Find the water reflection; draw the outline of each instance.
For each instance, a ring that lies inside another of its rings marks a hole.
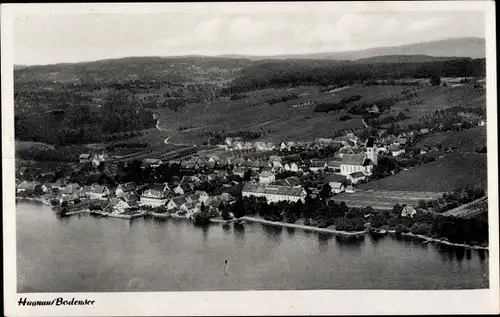
[[[224,233],[227,235],[231,234],[231,228],[230,224],[226,223],[224,223],[223,225],[222,223],[222,228]]]
[[[204,225],[202,226],[203,238],[203,245],[204,247],[208,239],[208,232],[210,228],[210,225]]]
[[[295,228],[291,227],[287,227],[286,229],[287,233],[291,236],[292,234],[293,236],[296,230]]]
[[[471,251],[470,249],[466,249],[465,253],[467,261],[468,260],[472,259],[471,258]]]
[[[233,229],[236,241],[242,241],[244,237],[245,232],[245,228],[244,225],[240,224],[235,222],[233,225]]]
[[[272,241],[276,242],[280,242],[281,238],[282,230],[283,232],[283,227],[279,226],[276,226],[261,224],[261,226],[263,230],[266,234],[268,238]]]
[[[485,254],[485,250],[480,249],[476,250],[478,251],[478,254],[481,261],[484,261],[486,257]]]
[[[331,237],[331,235],[323,233],[318,233],[318,250],[322,253],[326,252],[328,249],[328,244]]]
[[[336,244],[340,249],[344,249],[346,250],[360,252],[361,250],[361,246],[364,245],[364,236],[348,236],[336,235],[335,238]]]
[[[457,260],[460,262],[464,259],[465,253],[465,249],[461,247],[457,247],[459,248],[456,248],[455,252]]]

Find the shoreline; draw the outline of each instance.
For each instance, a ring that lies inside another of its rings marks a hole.
[[[269,221],[264,219],[253,217],[244,216],[238,219],[242,220],[258,223],[277,226],[293,228],[306,230],[320,232],[324,233],[328,233],[347,236],[364,236],[367,232],[367,230],[361,231],[352,232],[336,230],[332,229],[322,228],[304,225],[294,224],[282,222],[277,222]]]
[[[353,232],[342,231],[336,230],[303,225],[280,222],[274,222],[259,218],[247,216],[239,218],[235,218],[227,220],[217,219],[210,218],[210,223],[226,224],[244,220],[255,223],[259,223],[267,225],[278,226],[312,231],[332,234],[346,236],[363,236],[367,234],[368,230]],[[480,250],[489,250],[489,247],[477,246],[463,244],[453,243],[446,240],[411,233],[406,233],[402,232],[401,235],[418,239],[426,242],[430,242],[469,249]],[[133,219],[149,215],[153,218],[166,219],[168,218],[189,220],[189,218],[171,214],[160,214],[144,211],[140,213],[132,215],[124,215],[108,214],[106,215],[113,218],[128,219]],[[48,202],[40,198],[22,197],[16,197],[16,200],[36,201],[44,204],[53,209]],[[63,216],[69,216],[91,211],[87,209],[67,213]],[[396,235],[396,231],[390,229],[386,231],[392,235]]]

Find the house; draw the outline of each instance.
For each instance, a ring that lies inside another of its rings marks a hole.
[[[336,160],[329,160],[327,164],[329,169],[333,170],[335,172],[340,172],[341,170],[341,165],[342,161]]]
[[[186,212],[186,218],[189,218],[196,213],[200,211],[201,203],[194,201],[190,202],[186,202],[180,206],[180,210]]]
[[[146,168],[150,167],[152,168],[156,168],[162,165],[164,163],[160,160],[158,159],[145,159],[142,161],[141,168]]]
[[[92,162],[92,158],[91,154],[85,153],[84,153],[80,155],[79,158],[80,163],[85,163]]]
[[[71,183],[64,187],[64,188],[62,191],[62,196],[65,197],[69,197],[73,199],[79,198],[78,197],[78,191],[80,188],[81,187],[77,184],[75,183]]]
[[[398,156],[406,152],[405,151],[399,144],[391,144],[388,149],[392,156]]]
[[[285,167],[283,165],[282,162],[278,161],[270,161],[271,165],[272,163],[272,168],[276,170],[279,170]]]
[[[128,203],[121,199],[117,198],[112,198],[109,203],[105,208],[104,211],[109,213],[116,214],[122,214],[129,210],[131,207]]]
[[[300,200],[304,202],[307,195],[306,191],[301,187],[281,186],[277,185],[261,184],[245,183],[242,190],[242,197],[249,197],[253,196],[260,197],[265,197],[268,202],[272,202],[287,201],[296,202]]]
[[[345,189],[343,184],[340,182],[329,182],[329,184],[331,188],[331,193],[336,194],[340,194],[338,193],[344,192]]]
[[[331,142],[341,144],[343,146],[349,146],[350,144],[350,138],[346,136],[340,136],[336,138]]]
[[[110,193],[109,189],[105,186],[97,185],[96,187],[95,185],[92,192],[90,192],[90,199],[104,200],[108,197]]]
[[[193,184],[189,183],[179,183],[174,189],[174,193],[178,195],[184,195],[190,193],[194,190],[194,188]]]
[[[136,192],[135,191],[136,189],[136,187],[135,183],[131,182],[129,182],[127,183],[119,184],[115,191],[115,193],[117,197],[122,197],[126,195],[124,194]]]
[[[403,216],[401,217],[408,217],[413,218],[413,216],[418,212],[412,207],[407,205],[403,207],[401,215]]]
[[[17,187],[17,191],[15,192],[19,193],[23,192],[27,194],[42,194],[42,184],[38,182],[34,181],[32,182],[22,181]]]
[[[266,171],[264,171],[259,174],[259,183],[266,184],[267,184],[271,183],[275,181],[275,176],[273,173]]]
[[[311,171],[315,172],[322,171],[328,167],[328,165],[327,161],[322,161],[312,160],[310,165],[309,168]]]
[[[239,177],[243,178],[247,170],[247,168],[239,166],[235,167],[234,167],[232,172],[234,175],[238,175]]]
[[[344,155],[349,154],[356,154],[354,150],[351,147],[347,146],[342,148],[336,153],[339,158],[343,158]]]
[[[478,126],[485,126],[486,125],[486,121],[484,120],[480,120],[478,124]]]
[[[170,187],[166,184],[154,184],[144,191],[140,197],[140,202],[138,203],[142,206],[147,206],[156,207],[164,205],[167,201],[170,193]]]
[[[379,113],[379,109],[378,105],[374,104],[371,108],[368,109],[368,112],[371,113]]]
[[[427,128],[422,128],[421,130],[420,128],[420,133],[425,135],[426,134],[430,133],[429,132],[429,129]]]
[[[166,205],[167,210],[181,209],[180,208],[181,206],[187,202],[185,197],[181,196],[183,197],[179,197],[173,198],[169,200],[168,201]]]
[[[366,175],[362,172],[355,172],[348,175],[347,175],[346,179],[349,181],[353,184],[357,184],[362,181],[365,181],[366,179]]]
[[[41,187],[42,192],[43,194],[52,193],[53,191],[53,184],[51,183],[44,183]]]
[[[60,190],[59,191],[64,189],[64,188],[67,184],[65,180],[66,179],[60,178],[56,180],[52,186],[52,189]]]
[[[299,171],[299,168],[297,164],[293,162],[291,163],[286,163],[284,167],[284,168],[286,171],[297,172]]]
[[[340,173],[346,176],[356,172],[363,172],[363,174],[372,174],[374,165],[372,161],[368,158],[366,154],[347,154],[343,156],[342,161],[340,166],[341,170]]]
[[[404,137],[400,137],[396,143],[397,144],[398,144],[404,147],[405,146],[408,144],[408,139]]]
[[[92,192],[93,192],[94,188],[93,186],[84,186],[77,190],[77,194],[79,199],[89,199]]]
[[[235,199],[231,194],[227,193],[223,193],[218,196],[215,196],[216,199],[221,201],[222,202],[230,204],[235,202],[236,201]]]
[[[345,192],[348,193],[354,193],[355,191],[354,187],[352,185],[348,185],[345,189]]]
[[[105,162],[108,158],[108,157],[104,152],[98,155],[94,155],[92,159],[92,163],[94,166],[98,166],[103,162]]]
[[[61,206],[64,202],[65,203],[69,205],[70,204],[74,204],[74,197],[65,196],[61,196],[59,199],[59,203]]]
[[[196,190],[194,194],[194,195],[198,195],[199,196],[199,200],[205,202],[208,200],[209,200],[210,196],[204,191]]]

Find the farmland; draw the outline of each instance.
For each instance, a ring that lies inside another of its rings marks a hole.
[[[420,200],[424,200],[425,201],[437,199],[443,196],[443,192],[403,191],[394,190],[390,191],[386,190],[376,190],[372,191],[368,190],[358,190],[354,193],[342,193],[329,198],[337,203],[341,202],[345,202],[348,206],[362,208],[371,206],[372,208],[382,210],[391,210],[395,204],[406,205],[417,205]]]
[[[359,187],[365,190],[371,189],[382,190],[421,191],[434,191],[438,192],[451,191],[463,186],[470,185],[487,189],[487,159],[486,154],[454,152],[439,160],[402,171],[394,175],[377,180],[373,180]]]
[[[279,141],[284,139],[305,140],[321,137],[331,137],[335,131],[360,129],[364,127],[360,116],[350,115],[351,119],[343,121],[339,118],[348,114],[347,109],[328,112],[313,112],[314,106],[292,107],[303,102],[317,103],[330,102],[337,102],[342,99],[358,95],[362,98],[351,105],[371,103],[388,98],[397,98],[401,99],[384,115],[396,115],[401,111],[410,118],[397,123],[403,125],[417,123],[423,115],[433,113],[437,110],[463,105],[472,107],[485,106],[485,95],[467,87],[401,86],[396,85],[392,86],[379,85],[367,86],[358,84],[333,91],[325,91],[318,86],[304,86],[292,88],[269,88],[246,92],[244,99],[234,100],[224,98],[214,102],[187,105],[177,111],[166,109],[155,110],[160,120],[160,128],[172,131],[172,141],[182,143],[203,143],[202,133],[208,131],[229,131],[243,130],[261,132],[261,141]],[[294,99],[270,105],[267,101],[295,94]],[[404,100],[404,90],[416,92],[416,96]],[[179,127],[187,127],[182,131],[178,131]]]
[[[463,152],[474,152],[477,146],[485,146],[487,142],[486,127],[476,127],[471,129],[459,131],[438,132],[431,135],[427,136],[418,142],[415,146],[420,148],[426,146],[433,147],[440,144],[445,148],[452,147],[457,149]]]

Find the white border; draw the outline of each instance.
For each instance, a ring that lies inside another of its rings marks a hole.
[[[423,2],[356,2],[342,3],[338,2],[296,3],[229,3],[111,4],[1,4],[1,32],[2,126],[4,253],[4,299],[6,316],[83,316],[182,315],[290,315],[335,314],[476,314],[499,313],[499,300],[498,195],[496,80],[496,58],[494,2],[479,1]],[[490,275],[490,290],[430,291],[250,291],[228,292],[176,292],[130,293],[51,293],[17,294],[16,272],[15,213],[13,98],[12,18],[22,14],[73,14],[106,13],[138,14],[143,13],[206,13],[223,11],[233,13],[250,11],[257,13],[276,11],[309,11],[314,5],[315,10],[330,11],[476,11],[485,12],[487,71],[488,182],[490,233],[489,267]],[[36,300],[52,299],[59,296],[66,298],[80,298],[96,300],[95,306],[24,307],[16,305],[20,297]]]

